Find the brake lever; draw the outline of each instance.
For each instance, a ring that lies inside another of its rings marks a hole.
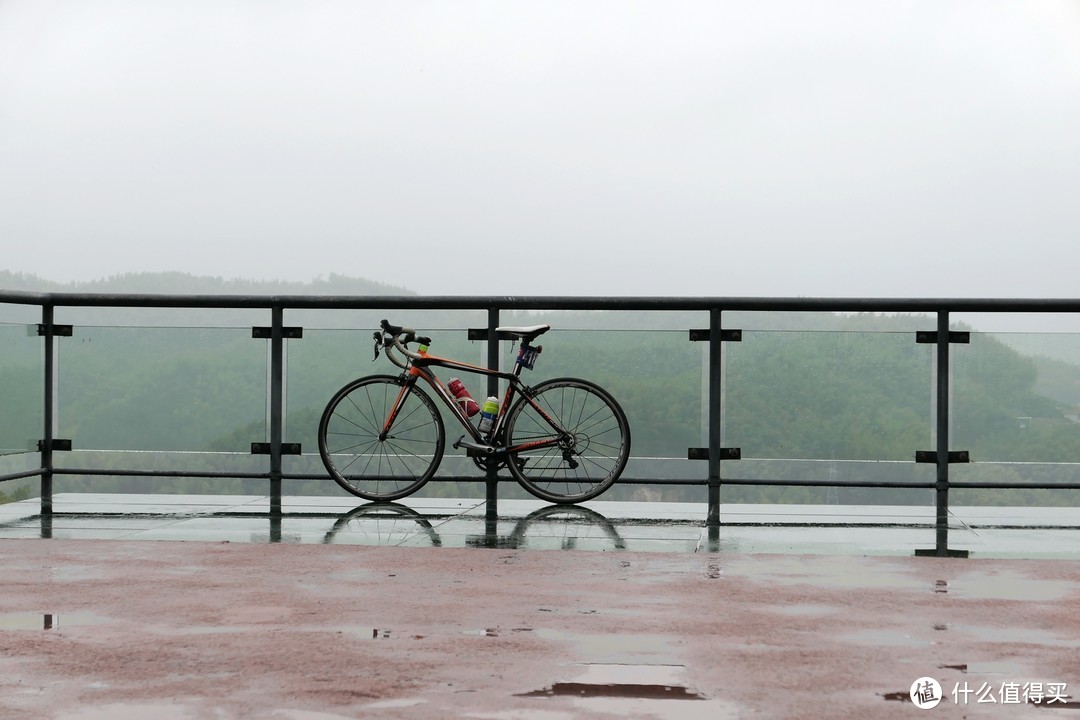
[[[375,362],[378,358],[380,354],[380,348],[383,343],[382,334],[380,331],[376,331],[373,335],[373,339],[375,340],[374,349],[374,356],[372,362]]]

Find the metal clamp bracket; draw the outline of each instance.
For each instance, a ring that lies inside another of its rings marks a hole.
[[[916,331],[916,342],[922,344],[936,344],[938,341],[938,331]],[[970,337],[971,333],[967,331],[949,331],[948,336],[948,342],[953,343],[966,344],[970,343]]]
[[[720,329],[720,338],[721,342],[741,342],[742,338],[742,329]],[[689,340],[692,342],[706,342],[710,340],[710,333],[709,329],[689,329]]]
[[[709,449],[706,447],[688,448],[687,460],[709,460]],[[734,448],[720,448],[720,459],[725,460],[741,460],[741,448]]]
[[[36,324],[36,335],[40,336],[44,336],[48,334],[51,327],[51,334],[55,337],[71,337],[73,334],[73,325],[67,324],[52,324],[51,326],[46,324]]]
[[[962,450],[960,451],[949,451],[947,457],[947,463],[970,463],[969,451]],[[916,451],[915,456],[915,462],[936,464],[938,460],[938,453],[935,451]]]
[[[271,444],[267,442],[253,442],[251,445],[251,454],[256,454],[267,455],[271,454]],[[281,443],[281,451],[282,455],[301,455],[301,443]]]
[[[282,337],[285,339],[301,339],[303,336],[303,327],[282,327]],[[272,328],[264,326],[254,326],[252,329],[252,338],[259,339],[272,339]]]
[[[469,341],[484,341],[488,339],[488,328],[469,328],[467,331],[467,337]],[[502,331],[504,332],[496,332],[497,339],[501,341],[514,340],[516,336],[508,332]]]

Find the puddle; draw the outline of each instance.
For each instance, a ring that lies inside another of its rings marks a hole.
[[[269,720],[351,720],[351,716],[315,711],[288,709],[290,710],[276,710],[269,716]]]
[[[591,697],[615,697],[649,699],[690,699],[699,700],[704,699],[701,695],[688,691],[685,687],[648,684],[631,684],[627,683],[611,684],[601,684],[570,682],[556,683],[546,689],[523,694],[522,697],[543,697],[560,696]]]
[[[469,635],[477,635],[487,637],[499,637],[505,634],[514,634],[526,632],[532,632],[534,628],[526,627],[505,628],[495,627],[483,628],[475,630],[465,631],[462,634]]]
[[[550,628],[536,628],[536,637],[546,640],[570,643],[575,647],[576,655],[594,663],[617,662],[629,656],[640,659],[643,663],[661,666],[678,656],[672,650],[670,636],[654,634],[619,635],[574,633]]]
[[[195,720],[199,715],[194,708],[189,710],[181,705],[161,703],[146,703],[138,704],[117,703],[94,708],[83,708],[73,713],[64,713],[56,716],[55,720],[143,720],[150,717],[160,720]]]
[[[1022,573],[999,571],[982,576],[973,574],[960,577],[954,583],[953,589],[958,596],[969,598],[1025,601],[1050,601],[1062,599],[1073,592],[1073,582],[1032,578]]]
[[[1052,631],[1032,628],[981,626],[958,624],[952,624],[949,629],[953,632],[975,638],[982,642],[1010,645],[1014,644],[1065,647],[1075,647],[1075,641],[1070,637],[1059,635]]]
[[[768,609],[778,614],[793,617],[816,618],[823,617],[834,614],[838,611],[834,608],[826,605],[802,604],[792,604],[794,605],[776,606]]]
[[[886,647],[923,647],[929,644],[926,640],[898,631],[870,629],[846,635],[840,638],[846,642],[862,645]]]
[[[687,688],[679,678],[686,667],[679,665],[590,664],[579,666],[584,673],[574,681],[554,683],[546,688],[518,695],[522,697],[541,697],[570,696],[582,698],[596,697],[615,698],[630,698],[656,700],[705,700],[703,696]]]
[[[1060,709],[1080,710],[1080,701],[1073,699],[1067,695],[1060,699],[1056,698],[1042,698],[1038,701],[1029,699],[1029,703],[1039,708]]]
[[[568,682],[557,682],[543,689],[518,695],[531,698],[569,698],[580,711],[620,717],[648,717],[657,720],[732,720],[745,716],[745,710],[732,702],[708,698],[689,687],[683,678],[686,669],[683,665],[598,663],[571,666],[580,670],[579,676]],[[541,716],[525,710],[525,714],[513,714],[513,720],[539,720]],[[497,717],[511,719],[510,714]],[[558,718],[565,718],[566,714],[559,714]]]
[[[940,665],[938,669],[945,669],[956,670],[964,674],[981,675],[1008,675],[1014,677],[1018,676],[1024,673],[1027,669],[1015,664],[1003,662],[982,662],[980,663],[965,663]]]
[[[63,627],[105,624],[105,619],[91,613],[79,612],[61,614],[57,613],[37,613],[24,612],[0,614],[0,630],[54,630]]]
[[[419,705],[426,704],[428,701],[424,699],[404,698],[402,699],[392,699],[373,702],[365,706],[367,709],[393,709],[414,707]]]

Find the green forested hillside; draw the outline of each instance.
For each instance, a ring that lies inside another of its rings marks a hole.
[[[742,341],[723,344],[723,445],[741,448],[743,460],[723,463],[725,478],[861,480],[932,478],[932,468],[912,462],[917,450],[933,449],[933,346],[916,344],[913,329],[932,329],[932,320],[915,316],[731,313],[724,326],[743,328]],[[57,454],[58,465],[118,468],[266,472],[266,458],[249,455],[250,444],[266,440],[267,342],[251,338],[251,324],[266,324],[265,314],[207,321],[207,312],[175,311],[169,317],[87,309],[72,314],[73,336],[59,340],[58,431],[78,452]],[[557,376],[581,376],[601,383],[621,402],[632,424],[634,456],[627,477],[703,479],[706,463],[686,460],[687,448],[705,445],[705,343],[690,343],[687,330],[709,323],[704,313],[533,312],[504,314],[504,322],[552,322],[532,381]],[[1074,422],[1080,371],[1069,363],[1027,357],[991,336],[974,334],[970,345],[953,345],[952,448],[969,450],[973,464],[954,467],[954,478],[981,481],[1060,482],[1078,479],[1073,463],[1080,462],[1080,424]],[[323,406],[335,389],[358,375],[396,372],[384,357],[372,364],[370,333],[381,316],[412,323],[435,337],[432,352],[479,363],[485,358],[485,345],[467,341],[465,329],[485,324],[483,312],[360,311],[287,313],[286,323],[304,326],[304,338],[287,342],[286,442],[301,442],[306,456],[287,459],[286,472],[320,474],[314,431]],[[408,291],[338,276],[306,284],[250,283],[177,275],[124,277],[90,285],[44,287],[19,276],[0,273],[0,288],[125,293],[404,295]],[[27,333],[23,319],[0,316],[5,342],[0,355],[0,387],[6,411],[0,415],[0,446],[11,458],[37,441],[41,424],[40,339]],[[265,480],[99,478],[57,480],[61,490],[207,492],[265,492]],[[1075,504],[1071,491],[957,491],[957,502]],[[726,500],[823,502],[824,488],[733,486],[724,490]],[[845,489],[843,502],[927,502],[930,492]],[[700,487],[615,488],[610,495],[702,500]],[[331,482],[290,480],[289,493],[341,493]],[[448,450],[447,473],[480,472]],[[430,494],[480,492],[480,486],[452,487],[432,483]],[[482,380],[464,378],[476,397],[486,394]],[[515,350],[504,342],[501,355],[507,367]],[[164,456],[156,451],[186,451],[182,456]],[[461,433],[448,426],[450,442]]]

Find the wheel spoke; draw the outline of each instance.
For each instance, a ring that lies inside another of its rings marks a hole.
[[[552,427],[533,405],[523,398],[512,410],[507,422],[508,445],[512,446],[543,440],[552,440],[557,444],[520,451],[517,455],[525,464],[511,463],[507,465],[522,485],[533,494],[553,502],[579,502],[596,496],[605,491],[621,474],[629,455],[629,428],[621,408],[602,390],[587,381],[566,379],[545,382],[534,389],[533,401],[561,428],[562,433]]]
[[[394,500],[414,492],[431,478],[440,463],[444,446],[444,433],[441,419],[430,397],[414,386],[405,395],[387,437],[382,438],[382,431],[401,394],[402,386],[396,377],[374,376],[353,382],[338,392],[328,405],[319,426],[319,447],[324,463],[334,480],[351,493],[370,500]]]

